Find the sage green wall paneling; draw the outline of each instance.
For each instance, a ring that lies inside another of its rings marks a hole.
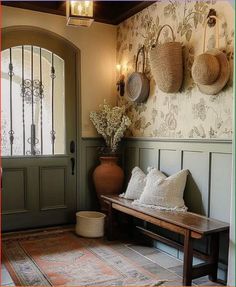
[[[212,153],[211,166],[211,174],[210,197],[210,217],[230,223],[230,216],[231,194],[231,185],[232,163],[232,154],[216,153]]]
[[[8,169],[4,169],[4,175],[2,185],[3,183],[2,194],[2,210],[3,214],[15,213],[24,212],[27,210],[27,187],[26,182],[27,172],[26,168],[10,168]]]
[[[175,150],[169,150],[161,149],[160,152],[160,170],[163,172],[168,176],[177,172],[180,170],[181,170],[181,151]]]
[[[159,162],[160,166],[160,170],[166,174],[166,175],[170,175],[180,170],[181,168],[181,151],[162,149],[160,151],[160,160]],[[154,228],[154,232],[155,231],[162,235],[170,238],[171,239],[176,240],[180,239],[178,235],[167,231],[168,230],[162,229]],[[164,251],[169,253],[177,257],[179,252],[175,249],[171,248],[168,246],[166,246]]]
[[[86,208],[92,207],[92,209],[96,209],[97,207],[97,198],[94,187],[92,179],[92,175],[95,168],[99,163],[98,160],[98,151],[96,147],[87,147],[86,150],[86,172],[87,176],[86,181],[88,184],[89,189],[87,191],[88,195],[86,202]]]
[[[158,150],[157,150],[153,148],[140,148],[139,151],[139,166],[146,174],[148,166],[149,167],[158,167]]]
[[[188,176],[185,190],[184,197],[185,203],[189,210],[190,211],[207,216],[208,216],[209,189],[209,153],[205,152],[197,152],[183,151],[183,166],[182,164],[183,169],[187,169],[191,172]],[[206,239],[194,242],[194,247],[198,250],[203,252],[207,252],[207,246],[208,244]]]
[[[52,166],[54,167],[44,167],[40,168],[40,210],[44,210],[61,208],[65,208],[66,206],[66,184],[67,186],[66,177],[66,171],[67,173],[66,167],[56,167]]]
[[[103,144],[101,139],[97,138],[93,138],[83,139],[82,137],[81,144],[81,148],[80,171],[80,180],[78,183],[78,190],[77,197],[78,195],[77,202],[78,210],[82,210],[97,209],[98,205],[98,201],[96,195],[93,183],[92,176],[94,170],[99,164],[99,149]]]
[[[192,211],[208,215],[219,219],[228,221],[229,216],[230,196],[231,160],[232,143],[229,141],[173,140],[137,139],[133,138],[123,140],[123,166],[126,176],[126,181],[128,181],[131,171],[134,166],[139,166],[145,171],[148,166],[156,166],[169,175],[173,174],[183,168],[189,169],[191,174],[188,180],[185,193],[186,203]],[[91,176],[90,179],[90,188],[88,185],[88,173],[90,169],[98,164],[96,147],[102,142],[95,139],[87,139],[83,138],[82,161],[82,169],[84,169],[80,187],[84,186],[81,191],[83,200],[88,208],[91,208],[93,193],[91,185]],[[224,265],[227,261],[227,244],[228,240],[223,236],[220,241],[220,257],[221,263],[220,278],[225,278],[225,272],[226,266]],[[181,259],[182,254],[177,250],[161,243],[155,241],[155,246],[168,253],[176,257]],[[171,238],[180,240],[180,237],[147,224],[147,227]],[[206,242],[200,242],[194,246],[199,250],[206,251],[207,247]]]
[[[230,222],[230,216],[231,196],[231,187],[232,165],[232,155],[223,153],[212,153],[211,164],[211,174],[210,197],[210,217],[227,222]],[[221,234],[220,239],[220,260],[225,263],[228,258],[228,245],[224,243],[226,243],[229,239],[227,234]]]
[[[188,169],[190,172],[186,185],[184,196],[185,202],[190,211],[207,216],[208,216],[208,211],[209,189],[209,153],[203,152],[195,152],[183,151],[183,169]]]
[[[160,149],[160,159],[159,166],[160,170],[166,174],[168,176],[173,174],[181,170],[182,162],[181,155],[181,151],[173,149]],[[180,237],[176,234],[171,233],[166,230],[161,230],[159,233],[164,236],[169,237],[170,239],[178,241]],[[178,251],[168,246],[166,246],[164,251],[169,253],[173,255],[174,256],[178,257]]]
[[[123,164],[125,175],[125,182],[124,186],[126,187],[128,182],[131,175],[131,173],[132,169],[136,166],[139,166],[139,149],[135,147],[125,147],[124,149],[124,153]]]
[[[160,152],[160,170],[166,174],[168,176],[173,174],[181,170],[182,161],[181,160],[181,151],[172,149],[166,150],[168,149],[161,149]],[[166,230],[161,230],[160,233],[162,235],[170,238],[170,239],[178,241],[179,240],[179,236],[176,234],[171,233]],[[166,248],[170,251],[173,252],[172,247],[171,249],[168,245]],[[177,255],[175,256],[178,256],[178,252],[176,249]],[[169,251],[165,250],[163,250],[167,252]]]

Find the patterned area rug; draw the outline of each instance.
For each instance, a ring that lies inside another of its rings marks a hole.
[[[77,237],[71,230],[66,232],[57,234],[44,234],[15,239],[12,238],[6,239],[2,242],[2,250],[4,262],[16,285],[31,286],[84,286],[88,285],[105,286],[128,286],[137,285],[142,286],[155,284],[164,279],[154,274],[137,264],[127,257],[115,250],[116,243],[110,243],[106,242],[101,239],[88,239]]]

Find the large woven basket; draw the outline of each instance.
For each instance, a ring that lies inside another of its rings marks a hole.
[[[183,79],[183,63],[182,46],[180,42],[174,42],[174,35],[172,27],[166,24],[162,26],[158,33],[155,45],[150,52],[150,63],[153,76],[159,89],[167,93],[173,93],[178,92],[181,87]],[[171,31],[173,41],[166,43],[162,44],[158,43],[161,32],[164,27],[169,27]]]

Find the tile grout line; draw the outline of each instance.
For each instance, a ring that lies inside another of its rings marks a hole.
[[[142,254],[130,247],[126,244],[125,245],[126,247],[140,255],[146,259],[157,265],[158,265],[156,262],[146,256]],[[180,278],[183,279],[183,276],[181,276],[173,271],[165,268],[161,266],[163,268],[173,274],[174,274]],[[166,280],[169,282],[171,282],[171,280]],[[177,260],[181,261],[178,259],[177,259]],[[194,285],[196,286],[195,283]]]

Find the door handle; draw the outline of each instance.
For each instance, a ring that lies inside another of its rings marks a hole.
[[[70,174],[74,175],[75,162],[75,158],[71,158],[71,165],[72,173]]]
[[[75,153],[75,142],[72,140],[70,143],[70,153],[73,153],[71,154]]]

